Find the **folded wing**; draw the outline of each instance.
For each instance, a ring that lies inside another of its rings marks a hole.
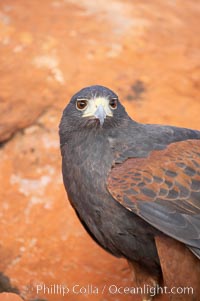
[[[186,244],[197,257],[200,257],[200,140],[187,140],[184,141],[172,143],[163,150],[156,151],[152,151],[147,158],[128,158],[122,163],[114,165],[108,177],[107,186],[109,191],[115,200],[125,207],[139,216],[159,230],[168,235]]]

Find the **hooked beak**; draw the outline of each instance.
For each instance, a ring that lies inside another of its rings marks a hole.
[[[106,117],[106,113],[102,105],[103,104],[99,104],[99,106],[98,106],[96,111],[95,111],[94,115],[98,120],[99,118],[100,124],[102,127],[104,122],[104,121]]]
[[[113,115],[113,114],[109,106],[109,101],[107,98],[103,97],[97,97],[93,99],[92,98],[89,102],[88,100],[88,105],[84,112],[83,111],[82,117],[90,118],[91,119],[95,119],[99,120],[101,128],[103,125],[106,117],[112,117]]]

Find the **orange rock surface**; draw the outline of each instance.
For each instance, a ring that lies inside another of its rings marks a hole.
[[[11,293],[1,293],[0,296],[0,301],[23,301],[18,295]]]
[[[12,286],[17,287],[26,300],[41,298],[51,301],[69,300],[116,301],[141,299],[128,294],[111,294],[108,289],[111,284],[120,287],[132,286],[131,275],[125,260],[112,257],[95,244],[83,229],[69,204],[63,187],[61,175],[61,160],[59,150],[58,126],[62,111],[72,94],[84,86],[95,84],[105,85],[116,91],[132,117],[140,122],[170,124],[200,129],[200,70],[199,66],[200,54],[200,4],[196,0],[187,1],[179,0],[175,1],[115,0],[46,0],[40,1],[9,0],[0,2],[0,140],[2,144],[0,150],[0,271],[10,279]],[[70,289],[64,297],[58,289],[64,286]],[[73,291],[74,285],[87,287],[78,293]],[[99,293],[93,292],[97,286]],[[93,284],[93,290],[87,288]]]

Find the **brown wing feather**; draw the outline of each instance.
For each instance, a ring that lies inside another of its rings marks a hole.
[[[188,140],[170,144],[166,149],[158,151],[152,151],[147,158],[130,158],[121,164],[116,164],[111,171],[108,178],[107,185],[109,191],[114,198],[121,204],[129,210],[134,212],[154,226],[165,233],[185,242],[194,247],[200,248],[200,140]],[[190,242],[190,238],[195,240]]]
[[[181,201],[184,200],[191,204],[194,210],[200,210],[200,199],[198,206],[190,197],[192,192],[200,192],[200,140],[188,140],[186,141],[170,144],[165,150],[159,151],[152,151],[148,158],[130,158],[121,164],[116,164],[109,175],[107,183],[110,192],[116,200],[126,207],[127,207],[127,200],[136,205],[138,201],[150,201],[150,202],[158,200],[168,201],[179,200],[181,205]],[[188,208],[188,211],[193,210]]]

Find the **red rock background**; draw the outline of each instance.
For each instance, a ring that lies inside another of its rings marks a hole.
[[[62,111],[72,94],[84,86],[95,84],[102,84],[116,91],[132,117],[141,122],[171,124],[199,129],[200,113],[200,3],[194,0],[161,1],[129,0],[45,0],[41,1],[7,0],[0,2],[0,136],[1,143],[0,156],[0,271],[9,278],[12,286],[18,288],[25,299],[29,300],[37,298],[36,286],[40,284],[48,286],[65,284],[70,288],[75,284],[85,285],[92,284],[101,290],[105,285],[132,286],[131,275],[125,260],[116,259],[99,248],[88,236],[80,224],[69,204],[63,187],[60,168],[61,160],[59,151],[58,126]],[[103,294],[70,294],[63,297],[59,294],[40,293],[38,297],[51,301],[70,300],[117,301],[139,299],[124,295],[110,295],[107,291]]]

